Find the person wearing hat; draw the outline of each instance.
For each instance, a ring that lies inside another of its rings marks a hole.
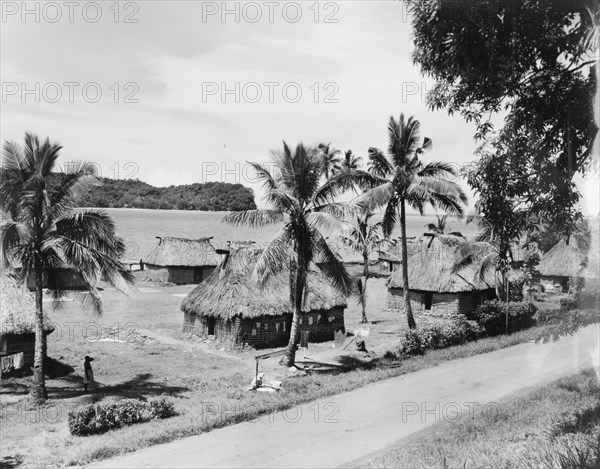
[[[84,392],[88,392],[88,384],[92,385],[94,382],[93,371],[91,366],[91,362],[95,359],[88,356],[85,356],[84,367],[84,377],[83,381],[84,385]]]

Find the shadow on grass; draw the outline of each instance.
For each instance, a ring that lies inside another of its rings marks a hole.
[[[3,459],[0,459],[0,469],[9,469],[13,468],[20,467],[23,461],[23,457],[19,455],[15,455],[17,456],[6,456],[1,458]]]
[[[112,385],[104,385],[98,382],[95,388],[91,389],[89,393],[84,393],[82,379],[81,377],[73,375],[67,376],[64,380],[72,383],[75,387],[48,387],[48,394],[51,399],[67,399],[77,397],[85,396],[87,403],[93,403],[100,402],[108,398],[132,398],[146,400],[149,398],[162,395],[178,396],[182,393],[190,390],[191,388],[184,386],[171,385],[165,382],[151,381],[152,374],[148,373],[142,373],[127,381]]]
[[[50,379],[61,378],[67,376],[74,372],[75,368],[70,365],[64,363],[51,357],[47,357],[45,363],[45,372]]]

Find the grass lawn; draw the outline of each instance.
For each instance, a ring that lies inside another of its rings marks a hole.
[[[526,331],[506,337],[489,338],[448,349],[432,351],[424,356],[398,361],[382,358],[384,353],[398,345],[398,332],[405,327],[405,319],[385,309],[385,288],[383,280],[370,280],[369,318],[372,322],[367,347],[376,352],[375,358],[352,352],[353,346],[342,352],[330,343],[310,345],[309,356],[323,358],[343,354],[339,360],[350,366],[347,372],[293,376],[277,365],[277,358],[260,362],[266,378],[283,380],[283,390],[275,395],[245,391],[254,376],[256,350],[224,350],[222,345],[189,340],[181,334],[183,315],[179,309],[180,302],[193,286],[164,287],[142,285],[129,298],[108,290],[104,291],[105,314],[96,320],[85,316],[77,302],[65,302],[62,309],[49,314],[58,329],[49,337],[48,352],[54,363],[47,383],[50,399],[45,409],[28,410],[23,402],[30,380],[29,376],[1,381],[1,459],[6,464],[20,463],[43,467],[82,464],[253,418],[260,414],[291,407],[296,404],[357,388],[372,382],[434,366],[449,360],[487,352],[529,340],[532,332]],[[84,403],[110,401],[133,397],[145,399],[163,394],[170,396],[174,401],[178,417],[140,424],[95,436],[73,437],[68,431],[67,416],[69,411]],[[94,373],[99,385],[91,394],[82,394],[83,359],[85,355],[94,356]],[[351,331],[360,324],[361,312],[352,298],[346,316],[346,327]]]
[[[559,467],[589,469],[600,467],[600,382],[594,371],[588,370],[524,392],[498,402],[492,413],[466,412],[454,421],[447,419],[408,438],[380,452],[351,463],[346,467],[377,468],[525,468],[538,467],[551,469]]]

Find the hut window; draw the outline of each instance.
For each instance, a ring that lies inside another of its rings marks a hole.
[[[311,315],[308,319],[308,321],[309,325],[313,325],[313,318]]]
[[[300,317],[299,322],[300,326],[303,322],[303,321]]]
[[[432,309],[433,293],[429,292],[424,294],[424,309],[426,310],[430,310]]]
[[[252,336],[256,336],[257,335],[257,331],[256,329],[252,329]]]
[[[328,321],[331,322],[333,322],[334,318],[334,316],[330,315],[328,317]]]
[[[279,332],[280,324],[278,323],[275,324],[276,330],[276,332]]]
[[[287,328],[285,321],[283,324],[283,330],[285,333],[286,330],[286,326]]]
[[[265,328],[263,329],[268,330],[268,323],[265,323]]]
[[[258,322],[257,321],[256,326],[257,329],[260,328],[260,322]]]

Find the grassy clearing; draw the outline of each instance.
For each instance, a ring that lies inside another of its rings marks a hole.
[[[381,380],[441,364],[446,361],[484,353],[528,341],[534,331],[525,331],[505,337],[488,338],[451,348],[432,351],[423,356],[401,361],[383,358],[385,352],[397,346],[400,332],[405,328],[405,319],[384,309],[386,293],[384,282],[374,279],[369,281],[370,335],[366,346],[380,358],[368,359],[351,351],[352,345],[344,352],[341,360],[353,370],[341,373],[291,377],[277,365],[277,358],[260,363],[266,378],[282,380],[284,390],[275,395],[245,391],[254,375],[254,349],[222,354],[220,344],[209,344],[186,340],[181,333],[183,314],[178,310],[182,297],[191,290],[191,286],[171,287],[143,286],[128,298],[108,290],[104,292],[105,314],[100,318],[85,318],[77,303],[65,303],[63,309],[50,315],[59,328],[49,339],[49,354],[57,363],[47,384],[51,398],[47,408],[28,412],[23,403],[30,377],[2,380],[0,415],[0,456],[6,464],[20,461],[26,465],[41,467],[83,464],[257,417],[263,414],[353,389]],[[174,399],[177,417],[140,424],[95,436],[74,437],[68,432],[67,413],[80,405],[95,402],[106,402],[127,398],[147,399],[165,394]],[[82,393],[83,358],[86,354],[95,357],[93,364],[96,379],[101,385],[90,396]],[[329,343],[310,345],[310,357],[327,359],[341,352]],[[361,315],[360,308],[351,298],[345,317],[346,326],[350,331],[359,326]],[[106,333],[119,323],[119,333],[116,338]]]
[[[444,421],[420,432],[380,452],[352,463],[347,467],[376,468],[384,467],[405,468],[526,468],[537,467],[550,469],[557,468],[600,468],[600,384],[597,376],[591,369],[503,400],[498,403],[500,410],[486,414],[476,411],[471,414],[465,412],[458,421]]]
[[[363,363],[354,353],[348,356],[358,368],[344,373],[288,377],[283,380],[283,391],[274,395],[246,391],[253,369],[243,362],[214,356],[203,356],[197,352],[185,353],[175,347],[152,343],[138,345],[136,356],[146,356],[159,374],[138,374],[125,381],[103,386],[90,396],[83,396],[69,388],[50,387],[52,400],[46,409],[29,412],[18,403],[3,405],[2,455],[31,465],[44,467],[80,464],[109,457],[254,418],[265,413],[280,410],[319,398],[358,388],[373,382],[438,365],[446,361],[492,351],[529,340],[525,332],[506,337],[490,338],[448,349],[432,351],[424,356],[398,361],[382,358]],[[75,437],[69,434],[66,420],[68,411],[85,402],[99,402],[127,397],[147,398],[165,393],[173,398],[178,416],[169,419],[141,424],[95,436]],[[113,360],[126,370],[140,365],[139,358],[124,357],[119,362],[116,344],[108,345],[101,361]],[[117,344],[124,347],[128,344]]]

